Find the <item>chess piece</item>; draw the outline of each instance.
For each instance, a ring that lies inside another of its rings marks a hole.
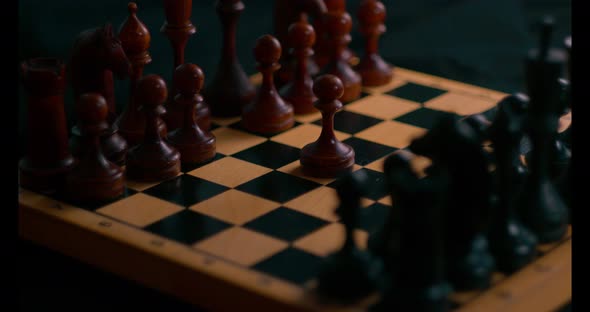
[[[257,40],[254,50],[254,55],[258,65],[258,70],[263,74],[263,80],[254,100],[243,107],[242,124],[245,129],[254,132],[268,134],[277,133],[291,128],[294,124],[294,116],[293,106],[281,98],[274,85],[273,74],[280,66],[278,63],[282,51],[280,43],[273,37],[269,35],[264,35]]]
[[[185,63],[185,49],[189,38],[196,32],[196,28],[190,20],[192,9],[192,0],[167,0],[163,2],[166,15],[166,20],[164,24],[161,28],[161,32],[167,36],[171,43],[174,53],[174,70]],[[169,86],[169,97],[166,105],[166,112],[163,116],[168,132],[170,132],[182,126],[184,121],[184,107],[176,106],[174,99],[179,89],[174,84],[174,79]],[[208,130],[210,126],[209,120],[210,110],[205,101],[201,101],[196,110],[196,114],[201,117],[196,119],[201,129]]]
[[[70,78],[73,90],[75,101],[84,93],[99,93],[105,98],[109,111],[107,121],[111,127],[101,135],[101,141],[102,149],[107,159],[121,166],[125,164],[128,144],[119,133],[118,128],[114,123],[116,116],[114,89],[114,77],[121,79],[128,77],[131,70],[131,64],[124,51],[120,40],[115,36],[111,24],[105,24],[104,26],[83,31],[77,37],[72,52],[69,66]],[[79,158],[83,157],[82,152],[79,147],[81,136],[79,128],[76,124],[72,129],[72,136],[70,140],[70,147],[73,155]]]
[[[88,93],[80,96],[76,107],[76,111],[79,121],[79,127],[82,137],[80,147],[85,150],[74,169],[67,175],[65,191],[69,199],[75,202],[106,202],[117,198],[123,195],[125,188],[124,170],[120,167],[106,159],[102,151],[100,140],[101,132],[107,131],[109,127],[106,121],[108,114],[108,106],[104,98],[100,93]]]
[[[319,19],[327,10],[323,0],[276,0],[274,12],[274,36],[285,46],[288,41],[288,29],[292,24],[300,22],[308,23],[308,17],[315,19]],[[285,54],[280,61],[281,67],[277,72],[275,76],[275,83],[278,89],[282,88],[288,83],[293,80],[298,67],[299,66],[295,56],[290,54]],[[307,72],[313,77],[318,73],[319,69],[312,55],[306,58]]]
[[[552,27],[552,20],[545,19],[543,27],[539,48],[530,52],[526,62],[526,78],[528,94],[530,99],[528,118],[527,133],[532,146],[529,166],[530,174],[519,197],[520,216],[523,223],[532,230],[542,244],[560,240],[567,232],[568,209],[557,190],[550,176],[551,146],[562,110],[559,104],[561,90],[558,80],[562,72],[563,56],[548,49]]]
[[[361,4],[358,13],[358,17],[360,28],[360,32],[365,36],[365,53],[361,58],[359,63],[356,67],[357,72],[361,75],[363,86],[374,87],[384,85],[390,82],[393,76],[392,66],[384,61],[378,52],[378,45],[379,37],[386,31],[386,27],[384,23],[386,16],[386,9],[381,1],[373,0],[364,0]]]
[[[211,83],[204,91],[204,97],[207,102],[211,111],[212,116],[223,117],[233,117],[240,116],[242,112],[242,107],[253,100],[256,95],[256,91],[246,75],[236,55],[236,36],[237,24],[240,13],[244,10],[244,5],[242,1],[236,0],[217,0],[216,4],[217,12],[221,20],[223,28],[223,44],[220,61],[215,75]]]
[[[482,138],[476,129],[480,127],[469,123],[459,122],[458,116],[443,116],[434,127],[423,136],[413,140],[408,148],[412,152],[432,159],[433,164],[429,169],[429,173],[440,169],[448,171],[449,181],[448,194],[444,208],[445,226],[445,252],[447,256],[446,269],[449,281],[457,291],[488,288],[491,281],[491,275],[495,268],[494,260],[489,251],[488,241],[484,234],[488,229],[491,212],[492,186],[492,178],[488,169],[489,165],[488,157],[482,147]]]
[[[166,84],[161,77],[152,74],[142,77],[139,81],[136,90],[135,98],[139,105],[141,110],[146,114],[146,126],[144,140],[138,145],[130,149],[128,156],[127,167],[128,178],[139,181],[159,181],[174,177],[180,173],[180,153],[173,147],[166,143],[160,135],[157,126],[157,117],[166,111],[162,105],[168,97]]]
[[[186,164],[202,163],[211,159],[216,155],[216,138],[212,133],[202,130],[196,121],[195,114],[195,108],[204,100],[199,93],[203,85],[204,79],[204,75],[201,69],[197,66],[193,64],[183,64],[177,68],[174,74],[174,83],[179,92],[174,99],[176,106],[184,108],[184,124],[179,128],[169,134],[167,140],[170,144],[178,150],[181,156],[181,163]]]
[[[316,53],[314,59],[317,66],[321,69],[325,67],[330,62],[333,46],[328,40],[329,36],[325,30],[325,12],[324,15],[320,18],[316,18],[313,24],[318,40],[314,49]],[[346,13],[346,0],[324,0],[327,12],[334,13]],[[357,58],[354,52],[347,47],[345,47],[342,52],[342,56],[343,60],[352,66],[355,64]]]
[[[345,103],[352,101],[359,98],[361,93],[362,83],[361,76],[355,72],[345,58],[343,53],[351,40],[350,32],[352,28],[352,20],[349,14],[344,11],[327,12],[324,16],[323,23],[325,35],[323,39],[330,47],[330,60],[322,72],[322,74],[330,74],[339,78],[342,82],[344,89],[344,93],[340,100]]]
[[[334,128],[334,116],[337,111],[341,110],[343,105],[338,99],[342,96],[344,89],[341,81],[336,76],[330,75],[325,75],[316,79],[314,83],[313,90],[319,101],[314,105],[322,114],[322,130],[318,140],[305,146],[301,151],[300,161],[303,173],[308,176],[323,178],[333,178],[351,171],[355,161],[355,153],[352,147],[340,141],[335,137]]]
[[[449,297],[452,288],[445,276],[445,250],[443,238],[440,234],[443,230],[443,212],[449,176],[444,167],[438,167],[427,177],[420,179],[412,169],[408,158],[401,154],[395,154],[389,157],[386,174],[391,188],[391,193],[395,200],[393,204],[399,211],[399,228],[390,231],[398,241],[397,252],[386,259],[389,281],[380,301],[372,307],[370,311],[450,311]]]
[[[345,235],[344,242],[340,250],[328,256],[320,268],[317,278],[317,292],[324,297],[337,299],[341,301],[354,301],[363,297],[376,290],[381,266],[368,252],[360,250],[355,243],[353,234],[359,223],[360,201],[367,185],[367,175],[360,171],[357,175],[349,174],[343,177],[342,182],[337,191],[340,202],[336,212],[345,228]]]
[[[515,272],[533,260],[536,255],[537,239],[533,233],[521,223],[517,214],[515,197],[521,190],[526,174],[525,170],[520,159],[519,146],[523,134],[524,120],[526,113],[527,99],[519,94],[508,96],[498,103],[498,111],[495,119],[489,131],[494,147],[497,177],[497,201],[495,205],[493,220],[489,233],[489,240],[490,250],[495,258],[498,270],[508,274]]]
[[[152,59],[148,51],[150,46],[151,36],[145,24],[138,19],[137,14],[137,4],[131,1],[128,5],[129,16],[121,25],[119,31],[119,38],[126,54],[131,63],[132,67],[129,86],[129,100],[126,108],[116,121],[115,124],[119,128],[119,132],[124,138],[129,146],[134,146],[140,143],[143,138],[145,126],[145,114],[139,111],[136,103],[134,100],[135,89],[137,82],[143,75],[144,66],[152,62]],[[158,128],[162,137],[167,136],[167,128],[162,119],[158,118]]]
[[[19,182],[22,187],[45,194],[54,194],[59,192],[64,183],[66,174],[75,166],[75,160],[68,149],[68,138],[66,116],[64,108],[64,94],[66,85],[65,66],[61,60],[54,58],[33,58],[21,63],[22,82],[26,93],[27,113],[27,136],[25,156],[19,162]]]
[[[290,27],[287,39],[291,48],[291,53],[294,58],[296,65],[296,69],[294,75],[294,79],[283,88],[281,93],[284,100],[292,104],[294,109],[294,114],[307,114],[317,111],[313,105],[317,99],[313,91],[313,81],[309,73],[307,63],[309,57],[313,55],[312,47],[315,42],[315,33],[312,26],[304,21],[293,23]]]

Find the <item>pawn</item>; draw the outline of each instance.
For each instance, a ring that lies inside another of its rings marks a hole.
[[[80,148],[84,151],[77,165],[66,178],[66,183],[65,190],[68,198],[76,202],[105,202],[116,198],[120,196],[124,193],[125,186],[123,169],[106,158],[103,152],[100,140],[101,134],[108,130],[109,126],[107,122],[108,108],[106,101],[103,96],[97,93],[88,93],[81,95],[76,106],[76,110],[79,121],[79,128],[81,136],[80,141]]]
[[[135,98],[146,115],[146,127],[143,142],[133,148],[129,151],[127,164],[128,178],[140,181],[159,181],[174,177],[180,173],[180,153],[173,147],[169,145],[162,139],[158,130],[158,116],[166,112],[162,104],[167,100],[167,89],[166,84],[163,79],[159,76],[153,74],[145,76],[139,80],[136,91]]]
[[[341,81],[336,76],[330,75],[325,75],[316,79],[313,88],[314,93],[319,99],[315,106],[322,114],[322,130],[318,140],[305,146],[301,151],[300,160],[303,173],[308,176],[322,178],[333,178],[351,171],[355,161],[355,153],[352,147],[339,141],[335,136],[334,129],[334,116],[336,112],[342,109],[342,104],[338,99],[344,94],[344,89]]]
[[[293,24],[289,28],[287,39],[291,48],[291,53],[296,63],[296,67],[294,75],[294,80],[285,86],[281,93],[284,99],[293,105],[295,114],[305,114],[312,113],[317,111],[313,104],[317,99],[313,92],[313,81],[308,70],[308,61],[313,54],[312,46],[314,45],[316,37],[313,27],[304,20]]]
[[[181,156],[181,162],[184,164],[190,164],[206,162],[214,157],[216,153],[216,139],[214,135],[207,131],[203,131],[196,121],[195,111],[199,104],[203,102],[203,98],[199,93],[203,86],[204,80],[204,75],[201,69],[197,66],[193,64],[184,64],[176,68],[174,75],[174,84],[179,92],[175,97],[174,101],[178,107],[182,107],[184,111],[184,117],[182,126],[169,134],[167,139],[169,143],[179,151]]]
[[[384,23],[386,16],[386,9],[381,1],[373,0],[364,0],[361,4],[358,13],[358,17],[360,28],[360,32],[365,36],[365,53],[356,68],[362,78],[362,82],[364,86],[374,87],[384,85],[390,82],[393,76],[392,67],[382,59],[378,52],[378,44],[379,38],[386,30]]]
[[[279,41],[272,36],[268,35],[264,35],[257,40],[254,50],[254,54],[255,58],[258,63],[258,68],[263,77],[263,81],[253,101],[244,106],[242,113],[242,123],[244,128],[253,132],[265,134],[271,134],[280,132],[291,128],[294,124],[294,115],[293,106],[289,103],[283,100],[277,92],[274,82],[273,73],[281,67],[278,63],[282,50]]]
[[[330,60],[321,74],[330,74],[339,78],[343,84],[344,92],[340,100],[346,103],[357,99],[361,96],[362,80],[360,75],[356,72],[352,68],[345,58],[344,53],[345,49],[351,41],[352,19],[348,13],[344,11],[327,12],[324,16],[325,38],[321,38],[330,46]]]
[[[356,245],[353,236],[354,231],[357,227],[359,222],[360,202],[366,187],[368,178],[363,172],[359,174],[349,174],[343,178],[342,183],[336,191],[341,202],[336,211],[345,229],[344,243],[340,250],[330,255],[319,269],[317,291],[321,296],[342,301],[355,301],[367,295],[376,290],[381,269],[381,264],[372,257],[368,252],[360,250]]]

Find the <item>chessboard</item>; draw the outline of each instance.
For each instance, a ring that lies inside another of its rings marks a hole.
[[[217,137],[217,154],[211,161],[197,166],[183,167],[179,176],[155,183],[140,183],[128,179],[123,197],[107,203],[76,205],[65,199],[44,195],[22,188],[19,192],[19,228],[20,236],[92,265],[207,309],[231,311],[255,306],[257,311],[363,311],[378,299],[378,293],[351,305],[326,302],[313,293],[317,271],[324,258],[341,247],[344,237],[344,227],[334,212],[338,204],[337,189],[340,179],[311,178],[302,174],[299,160],[301,148],[317,138],[321,131],[321,114],[298,115],[292,128],[279,134],[263,136],[243,129],[239,118],[212,118],[211,132]],[[344,104],[344,109],[336,114],[334,126],[337,138],[353,147],[356,153],[353,175],[363,171],[372,185],[362,201],[360,228],[354,233],[357,244],[365,249],[368,237],[382,226],[392,202],[383,184],[384,159],[394,153],[403,152],[413,139],[427,132],[442,115],[453,114],[465,117],[475,114],[493,117],[495,105],[508,94],[401,68],[394,68],[394,80],[386,85],[374,88],[364,87],[361,98]],[[539,258],[512,275],[495,274],[491,288],[479,291],[456,292],[450,297],[456,311],[552,311],[571,301],[571,229],[561,241],[539,246]],[[427,167],[428,159],[416,157],[416,166]],[[259,84],[261,76],[255,75],[250,79]]]

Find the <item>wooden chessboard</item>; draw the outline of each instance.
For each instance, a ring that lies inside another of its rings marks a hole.
[[[333,212],[338,203],[335,189],[339,180],[309,178],[302,175],[299,165],[299,151],[306,144],[315,140],[320,133],[321,115],[297,116],[295,127],[283,133],[267,137],[249,133],[240,127],[238,118],[213,120],[212,130],[217,138],[218,153],[214,160],[198,167],[186,168],[176,178],[152,184],[145,184],[128,181],[125,196],[108,204],[75,206],[65,201],[21,189],[19,196],[20,236],[124,277],[173,295],[207,309],[232,311],[253,305],[260,311],[362,311],[378,298],[377,294],[355,305],[322,304],[313,293],[314,281],[318,266],[328,254],[338,249],[343,241],[343,227]],[[446,114],[465,116],[478,113],[492,114],[496,103],[507,94],[396,67],[394,80],[388,85],[377,88],[365,88],[361,98],[346,105],[334,118],[337,137],[356,150],[355,172],[365,171],[374,185],[364,199],[359,229],[355,233],[358,244],[364,248],[369,235],[382,225],[391,203],[383,184],[383,161],[386,156],[403,150],[412,138],[425,133],[439,116]],[[540,258],[511,276],[495,275],[493,286],[485,291],[454,293],[451,298],[458,311],[551,311],[571,300],[571,230],[561,242],[540,247]],[[416,158],[416,166],[426,166],[428,160]],[[255,83],[261,77],[253,76]]]

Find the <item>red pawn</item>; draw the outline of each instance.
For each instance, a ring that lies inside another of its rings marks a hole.
[[[159,76],[153,74],[145,76],[139,80],[136,90],[135,99],[138,103],[143,111],[146,115],[146,126],[144,134],[144,141],[129,151],[127,163],[127,173],[129,178],[134,180],[150,182],[163,180],[174,177],[180,173],[180,154],[176,149],[165,142],[158,131],[158,117],[166,112],[162,104],[166,101],[168,94],[166,84],[163,79]]]
[[[182,164],[190,164],[206,162],[214,157],[216,153],[216,139],[213,134],[201,128],[197,122],[197,116],[195,116],[196,107],[203,103],[203,98],[199,93],[203,86],[204,80],[204,75],[201,69],[197,65],[191,64],[183,64],[176,69],[174,75],[174,83],[179,93],[174,97],[175,105],[183,109],[183,125],[169,134],[167,140],[173,146],[180,152]]]
[[[334,129],[334,117],[335,113],[341,110],[343,105],[338,99],[344,94],[344,88],[342,82],[336,76],[330,75],[323,75],[315,80],[313,90],[319,100],[316,104],[316,108],[322,112],[322,131],[318,140],[305,146],[301,151],[300,162],[302,166],[302,170],[305,175],[320,178],[334,178],[351,171],[355,161],[355,153],[352,147],[339,141],[335,136]]]
[[[250,131],[265,134],[271,134],[280,132],[291,128],[294,124],[294,115],[293,106],[289,103],[283,100],[276,90],[273,78],[273,73],[281,67],[278,63],[282,50],[280,43],[273,36],[265,35],[258,39],[254,51],[255,58],[258,63],[258,68],[263,76],[263,81],[254,100],[246,105],[243,110],[242,117],[242,123],[244,128]]]
[[[364,0],[361,4],[358,13],[360,31],[365,38],[365,54],[361,59],[356,69],[360,74],[362,78],[362,82],[364,86],[374,87],[384,85],[390,82],[393,76],[392,67],[382,59],[378,52],[378,44],[379,38],[386,30],[384,23],[386,16],[386,9],[382,2],[374,0]]]

